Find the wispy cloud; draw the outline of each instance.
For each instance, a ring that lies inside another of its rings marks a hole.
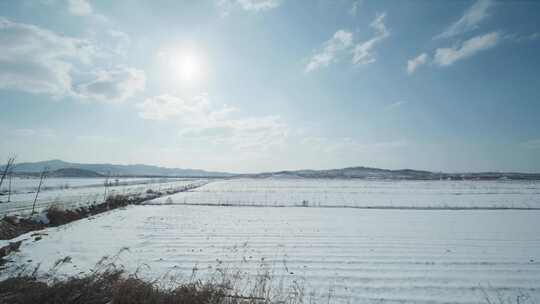
[[[306,66],[305,71],[310,72],[319,68],[328,66],[331,63],[338,60],[338,56],[342,55],[352,44],[353,40],[353,35],[351,32],[344,30],[338,30],[333,36],[333,37],[324,43],[324,46],[321,51],[313,55]]]
[[[354,44],[353,33],[343,29],[336,31],[333,37],[324,43],[322,49],[312,56],[305,68],[305,72],[310,72],[319,68],[328,66],[332,63],[339,61],[341,56],[353,54],[352,63],[356,65],[363,65],[375,62],[376,60],[373,52],[373,48],[377,44],[390,35],[384,23],[385,14],[378,14],[374,20],[370,23],[370,27],[376,30],[375,36],[366,41]]]
[[[276,145],[282,144],[289,134],[289,127],[277,116],[248,117],[240,118],[232,118],[230,114],[237,111],[236,109],[225,105],[221,106],[214,106],[206,93],[189,100],[185,100],[172,95],[162,95],[147,99],[138,105],[140,116],[145,119],[156,120],[170,120],[179,124],[179,135],[183,140],[201,142],[218,145],[226,145],[236,150],[252,149],[265,150]]]
[[[493,47],[499,42],[500,38],[500,34],[497,32],[493,32],[483,35],[474,37],[466,41],[459,45],[453,47],[445,48],[440,48],[436,49],[433,62],[437,65],[442,66],[449,66],[458,61],[467,58],[471,57],[482,51],[489,49]]]
[[[504,38],[517,43],[525,42],[529,42],[537,40],[540,38],[540,33],[538,32],[534,32],[530,34],[508,34],[504,35]]]
[[[281,5],[282,1],[283,0],[237,0],[237,2],[244,10],[255,11],[262,11],[272,9],[277,7]]]
[[[104,15],[96,13],[88,0],[67,0],[67,8],[69,13],[75,16],[86,17],[97,23],[106,24],[110,22]]]
[[[418,67],[419,67],[427,63],[428,59],[428,55],[425,53],[423,53],[410,60],[408,60],[407,65],[407,72],[409,75],[414,73]]]
[[[201,94],[193,98],[188,100],[175,96],[167,94],[157,96],[148,98],[143,102],[138,104],[139,114],[142,118],[152,120],[165,120],[174,118],[176,120],[180,119],[184,124],[195,125],[202,127],[205,125],[211,125],[222,119],[235,110],[234,108],[225,105],[217,108],[210,102],[207,94]]]
[[[387,105],[384,108],[384,110],[389,111],[400,107],[408,103],[407,101],[401,100],[400,100]]]
[[[445,31],[438,35],[434,37],[435,39],[452,37],[475,29],[477,28],[479,23],[489,16],[488,12],[489,8],[493,6],[494,2],[491,0],[477,0],[470,8],[466,10],[461,18],[449,26]]]
[[[121,66],[107,70],[100,70],[94,73],[94,78],[92,81],[78,85],[75,89],[76,93],[81,97],[87,99],[92,99],[107,102],[122,102],[133,96],[137,93],[145,90],[146,77],[144,71],[138,69]]]
[[[287,125],[281,121],[280,116],[264,116],[262,117],[251,117],[239,119],[226,119],[218,121],[214,125],[201,128],[199,127],[189,127],[181,129],[179,133],[180,137],[185,140],[205,141],[215,145],[226,145],[235,150],[245,150],[249,151],[260,150],[264,151],[284,144],[289,134],[289,129]]]
[[[93,12],[92,6],[90,4],[87,0],[68,0],[68,9],[70,13],[74,15],[81,16],[91,15]]]
[[[284,0],[217,0],[216,5],[220,11],[221,16],[227,16],[230,12],[236,8],[239,8],[245,11],[249,11],[258,12],[265,11],[276,8],[280,6]]]
[[[375,36],[368,40],[364,42],[356,44],[353,51],[353,58],[352,60],[354,64],[363,64],[363,65],[375,62],[376,60],[373,53],[373,49],[375,45],[379,43],[390,35],[390,34],[385,25],[384,21],[386,14],[381,14],[377,15],[375,19],[370,25],[376,32]]]

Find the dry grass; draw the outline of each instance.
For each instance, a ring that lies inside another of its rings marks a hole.
[[[39,271],[39,265],[34,268],[28,268],[29,264],[23,265],[15,269],[11,269],[9,274],[10,278],[0,282],[0,304],[28,304],[32,303],[55,304],[172,304],[295,304],[304,303],[304,294],[300,292],[297,284],[291,288],[281,287],[277,289],[270,287],[276,285],[275,279],[269,271],[266,264],[261,262],[260,272],[253,276],[247,276],[243,271],[226,268],[218,261],[219,267],[215,268],[204,280],[199,278],[198,270],[195,266],[190,274],[186,277],[180,273],[167,272],[161,277],[151,281],[139,277],[143,265],[133,273],[127,274],[122,266],[115,265],[123,251],[130,251],[127,247],[121,249],[116,255],[103,257],[88,274],[59,279],[57,273],[61,267],[70,265],[71,257],[66,257],[55,262],[53,267],[47,271]]]
[[[122,269],[108,266],[103,270],[81,277],[72,277],[66,280],[54,281],[48,284],[39,280],[36,275],[37,268],[31,274],[15,276],[0,282],[0,304],[28,304],[32,303],[53,304],[153,304],[248,304],[273,303],[269,300],[261,297],[240,295],[225,284],[205,283],[198,280],[192,282],[182,283],[172,287],[160,287],[157,283],[143,280],[134,275],[127,276]],[[56,266],[70,260],[65,259],[58,262]],[[55,274],[53,269],[50,274]]]
[[[306,293],[304,284],[295,280],[292,285],[284,286],[269,272],[265,265],[261,264],[261,272],[254,276],[244,277],[239,276],[242,272],[224,268],[217,269],[213,276],[204,281],[197,279],[196,268],[188,279],[179,281],[177,277],[171,277],[170,284],[161,285],[159,279],[151,281],[138,278],[138,269],[134,274],[127,275],[123,268],[114,264],[120,254],[128,248],[124,248],[112,258],[104,257],[94,266],[94,271],[86,275],[59,280],[55,279],[57,270],[64,264],[69,264],[71,259],[67,257],[57,261],[52,269],[38,277],[38,267],[31,270],[23,269],[17,273],[12,273],[12,277],[0,282],[0,304],[32,304],[36,303],[47,304],[259,304],[352,303],[346,299],[336,299],[331,289],[317,296],[311,293]],[[490,296],[487,291],[483,290],[485,296],[483,302],[487,304],[518,304],[535,303],[530,297],[523,293],[508,298],[498,292]],[[248,286],[237,284],[248,277]]]

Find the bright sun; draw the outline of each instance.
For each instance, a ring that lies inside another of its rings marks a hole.
[[[179,81],[181,81],[183,85],[194,85],[198,83],[202,80],[203,76],[203,67],[201,58],[197,54],[196,52],[189,50],[182,50],[180,51],[176,51],[169,55],[169,61],[170,67],[175,75],[175,78]]]

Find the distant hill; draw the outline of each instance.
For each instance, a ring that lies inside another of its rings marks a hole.
[[[441,179],[458,180],[495,180],[499,179],[522,180],[540,180],[540,173],[493,172],[467,173],[451,173],[433,172],[420,170],[406,169],[393,170],[365,167],[349,167],[349,168],[322,170],[306,170],[284,171],[271,172],[243,175],[244,176],[263,178],[271,177],[292,178],[346,178],[369,179],[387,179],[410,180],[437,180]]]
[[[190,177],[226,177],[234,175],[230,173],[215,172],[193,169],[188,169],[168,168],[141,164],[131,165],[101,164],[94,164],[72,163],[59,160],[49,160],[49,161],[17,163],[13,171],[16,173],[36,173],[41,172],[46,166],[50,172],[61,170],[58,174],[68,174],[71,176],[76,176],[72,174],[80,173],[84,177],[94,174],[98,174],[98,176],[106,176],[110,175],[123,176],[167,176]],[[0,169],[5,166],[1,166]],[[74,171],[75,169],[80,171]]]
[[[75,168],[61,168],[63,169],[58,169],[48,173],[47,176],[50,177],[89,177],[87,178],[94,177],[104,177],[104,175],[98,173],[93,171],[83,169]],[[40,173],[35,173],[38,174]]]

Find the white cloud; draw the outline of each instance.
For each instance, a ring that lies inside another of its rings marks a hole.
[[[338,30],[333,36],[332,38],[324,43],[324,48],[319,52],[313,55],[310,60],[306,66],[305,71],[308,72],[315,70],[319,68],[328,66],[331,63],[338,60],[338,56],[352,45],[353,39],[353,34],[345,30]]]
[[[461,18],[448,27],[445,31],[435,37],[436,38],[448,38],[476,29],[481,21],[488,17],[488,10],[493,4],[493,0],[477,0],[464,14]]]
[[[80,17],[84,17],[93,22],[93,26],[110,25],[109,19],[105,16],[101,14],[96,13],[93,8],[89,1],[90,0],[67,0],[67,8],[69,13],[75,16]]]
[[[226,105],[219,107],[213,105],[205,93],[190,100],[186,100],[170,95],[162,95],[150,98],[137,105],[139,109],[139,114],[142,118],[152,120],[169,120],[178,123],[181,129],[178,133],[181,139],[188,141],[202,142],[215,145],[225,145],[235,150],[255,149],[264,150],[283,143],[287,136],[289,129],[278,116],[270,116],[239,118],[231,118],[230,114],[237,110]]]
[[[185,112],[184,108],[190,108],[187,106],[185,101],[177,97],[165,94],[146,99],[143,103],[136,104],[140,111],[139,114],[142,118],[150,120],[165,120],[171,117],[183,114]]]
[[[0,17],[0,43],[2,47],[0,54],[0,89],[7,89],[18,90],[38,94],[47,94],[56,98],[68,96],[87,99],[122,101],[130,97],[135,93],[144,89],[145,81],[144,72],[133,68],[123,67],[91,73],[92,79],[81,84],[74,86],[74,75],[89,74],[84,72],[84,68],[88,67],[98,57],[102,59],[110,54],[88,40],[64,36],[33,25],[13,22]]]
[[[117,30],[108,30],[106,34],[107,34],[107,40],[110,40],[112,46],[110,52],[117,55],[124,57],[126,56],[130,45],[131,45],[131,39],[129,35],[124,32]]]
[[[189,126],[180,130],[179,134],[183,140],[205,141],[215,145],[224,145],[232,147],[235,150],[266,150],[284,144],[289,134],[289,128],[281,120],[279,116],[264,116],[262,117],[254,117],[238,119],[225,119],[214,121],[213,125],[197,126]]]
[[[353,45],[353,34],[346,30],[340,30],[336,32],[332,38],[324,43],[324,48],[320,51],[312,56],[305,68],[305,72],[310,72],[319,68],[328,66],[330,64],[338,61],[340,56],[347,53],[353,53],[352,63],[356,65],[361,64],[368,64],[376,61],[373,52],[373,48],[380,42],[389,36],[390,34],[385,25],[384,21],[386,14],[382,14],[378,14],[374,20],[370,23],[370,27],[376,30],[375,36],[366,41]]]
[[[85,98],[93,99],[106,102],[122,102],[139,92],[144,90],[146,81],[145,73],[141,70],[121,66],[110,70],[101,70],[94,73],[94,78],[92,81],[76,86],[76,92],[80,97]]]
[[[384,23],[384,21],[386,14],[383,13],[376,16],[375,20],[370,24],[370,27],[374,28],[377,34],[372,38],[364,42],[356,44],[356,45],[353,51],[353,58],[352,60],[354,64],[367,64],[375,62],[376,60],[373,54],[373,50],[374,46],[386,38],[390,35]]]
[[[227,16],[231,11],[237,7],[245,11],[261,12],[279,7],[282,4],[283,0],[217,0],[216,3],[217,6],[220,10],[222,16]]]
[[[68,9],[71,14],[78,16],[83,16],[92,15],[93,11],[93,10],[91,6],[87,0],[68,0]]]
[[[407,65],[407,70],[408,74],[413,74],[417,68],[427,63],[428,59],[428,55],[425,53],[423,53],[414,58],[415,59],[408,60]]]
[[[272,9],[277,7],[281,4],[282,0],[237,0],[237,2],[244,10],[255,11],[260,11]]]
[[[486,50],[495,46],[499,41],[499,37],[500,35],[496,32],[492,32],[487,34],[479,36],[474,37],[464,42],[460,45],[448,48],[440,48],[436,49],[434,57],[434,63],[440,66],[447,66],[451,65],[455,62],[472,56],[476,54],[481,51]]]
[[[172,95],[164,94],[154,97],[148,98],[143,102],[137,105],[140,111],[139,114],[142,118],[150,120],[167,120],[172,118],[184,124],[201,127],[211,126],[215,125],[217,121],[224,119],[227,115],[236,109],[225,105],[216,110],[209,100],[207,94],[202,94],[190,100],[186,100]]]
[[[57,96],[68,95],[71,91],[72,79],[70,74],[73,68],[73,62],[89,63],[92,57],[96,55],[96,49],[92,44],[85,40],[58,35],[54,32],[31,25],[13,22],[6,19],[0,18],[0,43],[2,47],[0,54],[0,88],[21,90],[33,93],[45,93]]]

